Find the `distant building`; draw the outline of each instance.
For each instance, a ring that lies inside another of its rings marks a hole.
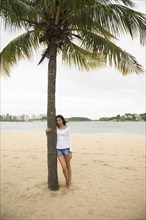
[[[25,121],[25,114],[18,116],[17,119],[19,121]]]
[[[12,121],[17,121],[17,116],[12,116]]]
[[[25,121],[29,121],[30,119],[28,115],[25,116]]]
[[[6,121],[10,121],[10,116],[7,112],[6,116],[5,120],[6,118]]]
[[[3,117],[4,116],[0,115],[0,121],[3,121]]]

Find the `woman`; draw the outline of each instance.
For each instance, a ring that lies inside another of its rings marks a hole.
[[[63,116],[62,115],[58,115],[56,116],[57,132],[57,147],[56,145],[57,151],[57,156],[62,168],[64,176],[65,176],[66,181],[66,185],[69,189],[71,185],[71,167],[70,160],[72,157],[72,151],[71,140],[70,129],[66,124],[66,122]],[[51,132],[51,128],[47,128],[46,131],[46,133]]]

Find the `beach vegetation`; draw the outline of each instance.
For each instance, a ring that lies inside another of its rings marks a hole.
[[[146,113],[142,113],[144,114],[140,114],[140,116],[145,122],[146,120]]]
[[[132,39],[133,39],[139,36],[140,44],[144,45],[146,30],[146,18],[144,14],[134,10],[134,1],[130,0],[81,0],[77,1],[73,0],[6,0],[0,0],[1,9],[0,10],[3,21],[4,27],[13,30],[25,30],[22,34],[11,41],[4,47],[0,53],[0,72],[10,77],[11,69],[20,59],[30,59],[40,47],[43,48],[42,52],[42,56],[38,64],[40,64],[46,59],[48,59],[48,91],[47,98],[48,102],[47,107],[47,126],[53,130],[47,136],[48,175],[48,186],[50,190],[58,190],[57,162],[56,151],[56,123],[55,118],[56,114],[55,103],[55,96],[57,56],[60,55],[62,58],[63,64],[66,63],[70,66],[75,66],[80,70],[88,70],[107,66],[114,67],[119,70],[119,72],[125,75],[133,73],[139,74],[143,72],[143,68],[136,58],[126,51],[121,48],[117,45],[118,39],[122,36],[130,35]]]

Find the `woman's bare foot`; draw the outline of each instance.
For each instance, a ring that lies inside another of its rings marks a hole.
[[[69,190],[71,187],[71,181],[70,183],[66,183],[66,186]]]

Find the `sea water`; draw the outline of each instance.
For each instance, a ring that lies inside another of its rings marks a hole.
[[[103,122],[95,121],[91,121],[89,122],[71,122],[67,124],[70,126],[72,134],[118,134],[137,135],[145,135],[146,133],[146,123],[144,122]],[[42,121],[36,121],[32,122],[1,122],[1,131],[5,131],[24,132],[39,132],[44,133],[47,126],[47,122],[46,121],[40,122]]]

